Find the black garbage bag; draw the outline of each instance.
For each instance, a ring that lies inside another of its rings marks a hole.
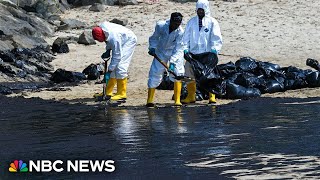
[[[226,84],[226,97],[230,99],[245,99],[249,98],[260,97],[261,95],[261,93],[259,89],[255,88],[246,88],[240,85],[238,85],[234,83],[228,81]]]
[[[227,62],[229,63],[217,65],[221,75],[222,76],[226,78],[232,77],[236,72],[237,74],[237,69],[234,63],[232,62]]]
[[[61,69],[57,69],[53,74],[51,78],[52,81],[56,83],[67,82],[78,82],[86,79],[86,76],[82,73],[78,72],[74,72],[68,71]]]
[[[320,87],[320,72],[318,71],[314,71],[316,72],[313,72],[307,75],[306,80],[308,84],[309,87]]]
[[[279,65],[267,62],[257,62],[258,66],[255,73],[257,75],[262,75],[266,78],[280,77],[284,77],[284,73],[281,71],[281,67]]]
[[[303,88],[307,87],[308,85],[307,81],[302,79],[285,79],[284,84],[285,91],[286,90],[291,90]]]
[[[252,72],[253,73],[256,69],[258,66],[258,65],[256,60],[250,57],[241,57],[240,59],[235,62],[235,64],[236,68],[240,71],[248,72]]]
[[[89,66],[85,68],[82,72],[83,73],[86,75],[87,75],[87,79],[90,80],[95,80],[99,78],[101,74],[102,75],[103,74],[103,70],[100,64],[90,64]]]
[[[166,70],[163,75],[163,77],[162,81],[158,87],[155,89],[164,90],[173,90],[174,88],[174,82],[171,81],[169,77],[169,75]]]
[[[239,74],[235,80],[234,79],[234,83],[238,84],[239,85],[243,86],[247,88],[257,88],[264,87],[266,86],[266,82],[263,78],[263,75],[259,76],[255,76],[255,75],[251,73],[244,72],[240,74]]]
[[[271,93],[280,92],[285,90],[284,85],[284,83],[285,79],[281,77],[280,77],[273,79],[269,79],[266,84],[266,87],[263,89],[262,90],[263,93]]]
[[[186,58],[186,59],[192,66],[194,73],[198,86],[205,90],[205,91],[217,94],[225,93],[220,89],[221,87],[222,79],[220,75],[219,71],[216,65],[217,65],[218,59],[217,55],[213,53],[204,53],[200,54],[196,54],[198,55],[191,54],[191,56]]]
[[[318,61],[314,59],[308,58],[306,61],[306,65],[311,67],[317,70],[318,71],[320,71],[320,66]]]
[[[308,74],[311,72],[307,70],[304,70],[291,66],[288,67],[283,69],[285,74],[285,80],[284,84],[285,90],[294,89],[298,89],[302,88],[307,87],[306,74]]]
[[[197,87],[196,94],[196,101],[208,100],[209,99],[208,92],[205,91],[205,90],[198,88]]]

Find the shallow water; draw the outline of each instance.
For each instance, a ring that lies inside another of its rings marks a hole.
[[[37,99],[7,98],[0,96],[0,156],[0,179],[10,179],[14,178],[31,179],[39,178],[60,179],[84,177],[84,178],[125,179],[229,179],[288,179],[311,178],[318,179],[320,175],[320,124],[319,120],[320,104],[320,98],[297,99],[263,98],[238,102],[230,105],[174,108],[167,107],[152,109],[141,107],[108,107],[110,108],[88,106],[79,104],[73,105]],[[21,159],[26,162],[30,160],[87,160],[115,160],[116,171],[112,173],[105,172],[77,173],[58,172],[42,173],[8,173],[9,164],[16,159]]]

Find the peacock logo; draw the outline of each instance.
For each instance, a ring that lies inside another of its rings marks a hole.
[[[21,160],[17,161],[19,160],[15,160],[10,164],[9,171],[10,172],[28,172],[28,168],[26,163],[25,163]]]

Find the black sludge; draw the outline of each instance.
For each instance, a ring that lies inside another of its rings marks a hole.
[[[255,88],[246,88],[242,86],[231,82],[227,82],[226,85],[226,90],[227,92],[226,97],[230,99],[240,99],[247,98],[260,97],[261,95],[261,93],[259,89]]]

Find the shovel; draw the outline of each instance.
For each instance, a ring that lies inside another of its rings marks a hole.
[[[195,80],[191,78],[186,76],[179,76],[173,71],[169,69],[166,63],[165,63],[155,54],[154,56],[156,60],[162,64],[166,69],[166,70],[174,76],[174,79],[181,81],[186,82],[194,81]]]
[[[110,97],[107,97],[106,94],[106,87],[107,85],[105,79],[102,80],[103,84],[103,91],[102,96],[99,96],[97,92],[95,95],[97,95],[97,101],[108,101],[106,102],[110,101]],[[104,75],[106,74],[107,70],[107,62],[111,59],[109,58],[107,59],[103,59],[105,63],[104,66]]]

